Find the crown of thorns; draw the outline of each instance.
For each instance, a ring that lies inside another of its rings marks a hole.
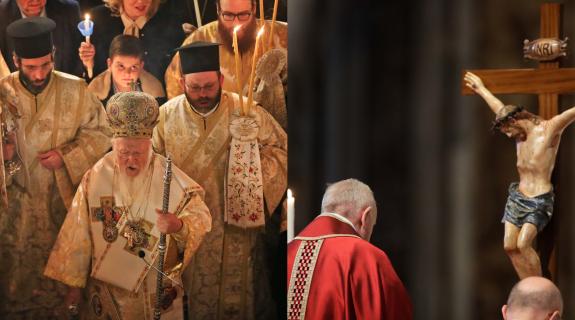
[[[504,107],[497,113],[496,119],[493,121],[492,126],[492,130],[497,130],[501,129],[502,126],[506,124],[511,120],[516,118],[516,117],[520,112],[524,110],[524,108],[520,106],[510,105],[508,105]]]

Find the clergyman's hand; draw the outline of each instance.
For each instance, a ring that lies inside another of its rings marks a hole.
[[[465,76],[464,74],[464,79],[467,87],[468,87],[472,90],[477,93],[480,89],[484,88],[484,85],[481,79],[476,75],[471,72],[466,72]]]
[[[250,114],[243,116],[239,115],[236,111],[232,116],[229,129],[232,136],[236,139],[242,141],[248,141],[257,139],[261,121],[259,116],[254,110],[250,110]]]
[[[64,301],[65,307],[68,313],[69,318],[73,318],[78,316],[79,314],[79,306],[81,302],[82,294],[82,289],[77,287],[73,287],[69,286],[68,288],[68,292],[66,296]]]
[[[175,214],[168,212],[164,214],[161,209],[156,209],[157,217],[156,226],[161,233],[168,234],[175,233],[181,230],[183,226],[183,221],[178,218]]]
[[[45,153],[39,154],[38,153],[38,158],[40,162],[41,165],[45,168],[50,170],[54,170],[62,168],[64,163],[62,157],[59,152],[55,151],[56,150],[52,150]]]
[[[15,136],[15,132],[11,132],[9,133],[8,133],[4,142],[2,146],[3,157],[4,161],[12,160],[15,154],[16,149],[15,140],[16,140]]]

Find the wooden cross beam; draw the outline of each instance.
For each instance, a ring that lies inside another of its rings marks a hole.
[[[465,70],[463,74],[468,71],[473,72],[481,78],[487,88],[494,94],[535,94],[539,95],[539,115],[545,119],[549,119],[558,113],[558,95],[564,93],[571,93],[575,92],[575,68],[559,68],[559,61],[553,61],[551,62],[540,62],[537,69],[502,69],[480,70]],[[560,38],[561,4],[557,3],[543,3],[541,9],[540,38]],[[464,80],[462,83],[462,93],[467,96],[475,93],[465,86]]]
[[[575,68],[559,68],[559,60],[548,62],[540,62],[537,69],[500,69],[480,70],[464,70],[463,75],[468,71],[473,72],[481,78],[486,88],[494,94],[537,94],[539,105],[538,113],[543,119],[548,119],[558,114],[558,106],[559,94],[568,93],[575,93]],[[558,226],[557,214],[538,237],[539,254],[543,265],[550,271],[553,279],[557,273],[557,268],[554,256],[556,245],[554,226]],[[540,11],[540,38],[560,38],[561,18],[561,3],[542,3]],[[462,77],[461,87],[464,95],[476,94],[467,87]],[[555,174],[559,171],[556,167]]]

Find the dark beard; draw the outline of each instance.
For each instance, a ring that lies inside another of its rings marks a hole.
[[[210,105],[206,107],[200,107],[196,105],[194,105],[194,102],[188,94],[186,91],[185,94],[187,100],[193,108],[194,109],[198,112],[202,114],[205,114],[209,112],[218,105],[221,99],[222,89],[221,85],[220,87],[217,94]]]
[[[242,26],[241,28],[245,30],[243,39],[238,36],[238,44],[239,52],[243,54],[249,50],[251,46],[255,45],[257,26],[256,19],[252,18],[251,22]],[[224,46],[228,51],[233,52],[233,29],[227,29],[222,22],[220,17],[218,20],[218,32],[222,40]]]
[[[42,85],[38,86],[34,85],[30,79],[22,72],[20,70],[19,75],[19,79],[22,84],[28,91],[34,95],[37,95],[43,91],[49,83],[51,75],[51,72],[49,73],[48,74]]]

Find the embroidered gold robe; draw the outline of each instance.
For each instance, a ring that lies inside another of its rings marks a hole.
[[[95,94],[102,103],[106,103],[113,93],[112,86],[112,77],[110,69],[107,69],[92,80],[88,86],[88,89]],[[151,74],[145,70],[142,70],[139,79],[141,83],[141,87],[142,91],[151,95],[160,103],[161,101],[165,102],[166,95],[162,83]]]
[[[17,122],[18,153],[25,166],[10,180],[8,190],[9,208],[0,208],[0,314],[12,318],[50,318],[56,307],[61,305],[65,292],[64,287],[42,276],[43,269],[66,213],[66,204],[70,204],[73,194],[83,175],[110,147],[104,109],[96,97],[88,92],[84,80],[54,70],[46,88],[36,96],[27,91],[20,82],[17,71],[0,80],[0,90],[14,90],[18,101],[17,112],[21,117]],[[48,170],[39,163],[37,154],[56,149],[63,156],[64,166],[56,170]],[[2,100],[3,111],[7,111],[6,102]]]
[[[265,252],[263,240],[264,228],[244,229],[225,224],[224,217],[225,181],[230,140],[229,125],[231,115],[234,109],[239,109],[239,97],[234,93],[223,91],[220,103],[216,110],[205,118],[194,112],[183,94],[169,101],[160,108],[159,122],[154,131],[153,141],[154,147],[159,153],[170,154],[175,164],[199,183],[206,190],[206,201],[212,216],[213,226],[184,274],[184,280],[190,299],[190,313],[193,319],[271,319],[275,318],[273,301],[269,291],[268,275],[264,265],[265,254],[286,254],[282,252]],[[258,137],[264,188],[265,209],[268,215],[278,206],[287,186],[287,137],[281,126],[262,108],[253,106],[261,118]]]
[[[234,53],[222,45],[219,50],[220,60],[220,69],[225,78],[224,82],[223,89],[228,91],[237,93],[235,65]],[[168,100],[183,93],[179,83],[180,73],[180,58],[178,53],[176,53],[166,71],[165,76],[166,88]],[[186,38],[182,45],[183,46],[196,41],[206,41],[216,43],[224,43],[218,31],[218,21],[214,21],[199,28]],[[255,40],[251,47],[241,55],[241,65],[240,67],[243,94],[247,96],[247,91],[252,65],[253,54],[255,49]],[[276,21],[271,48],[282,48],[287,49],[288,41],[288,28],[286,23]],[[271,31],[271,21],[265,21],[264,38],[267,47],[267,38]]]
[[[155,208],[162,208],[163,190],[163,178],[166,159],[162,156],[154,153],[148,170],[142,174],[150,174],[150,183],[142,186],[138,197],[134,198],[132,205],[118,185],[119,174],[112,151],[99,161],[85,176],[76,194],[71,208],[63,225],[45,270],[45,275],[71,286],[86,287],[83,312],[85,319],[153,319],[157,272],[150,270],[138,256],[138,251],[143,250],[147,261],[153,265],[157,265],[159,231],[155,227],[156,216]],[[183,222],[182,230],[168,236],[164,270],[167,272],[180,262],[186,266],[199,245],[204,235],[211,227],[211,218],[207,207],[203,201],[204,193],[201,187],[176,167],[172,166],[169,211],[177,215]],[[144,208],[143,218],[148,236],[148,245],[130,250],[127,246],[127,238],[123,231],[131,216],[140,212],[140,208]],[[103,239],[103,222],[98,217],[98,211],[107,208],[117,214],[116,227],[120,234],[111,243]],[[162,319],[181,319],[183,314],[181,307],[181,290],[172,307],[162,315]],[[172,277],[179,277],[179,272],[175,272]]]
[[[0,56],[0,79],[1,79],[6,76],[10,74],[10,71],[5,61],[4,60],[3,56]]]

